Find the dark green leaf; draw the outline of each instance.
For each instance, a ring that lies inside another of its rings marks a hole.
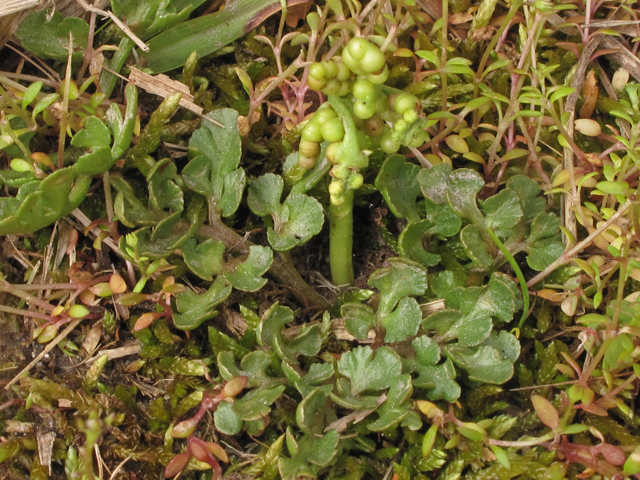
[[[400,423],[406,424],[412,430],[417,430],[422,426],[422,422],[417,412],[413,409],[413,405],[410,401],[413,391],[411,375],[406,374],[394,378],[387,395],[387,399],[376,411],[378,414],[378,419],[367,426],[370,431],[384,431]]]
[[[83,121],[83,129],[76,134],[71,141],[71,145],[81,148],[111,147],[111,135],[108,129],[101,120],[94,116],[90,116]]]
[[[249,255],[246,260],[237,265],[233,271],[225,273],[225,278],[237,289],[248,292],[255,292],[264,286],[268,281],[260,276],[265,274],[270,267],[273,261],[273,252],[269,247],[257,246],[251,246],[249,250]]]
[[[271,377],[267,375],[267,371],[272,362],[271,356],[267,353],[261,350],[254,350],[243,357],[240,364],[240,368],[236,365],[235,356],[232,351],[228,350],[220,353],[217,357],[220,373],[224,379],[228,381],[239,376],[244,376],[248,377],[246,388],[255,388],[265,386],[273,386],[283,383],[282,379]]]
[[[561,242],[560,235],[555,238],[550,238],[539,240],[530,245],[527,250],[529,254],[527,258],[527,262],[532,269],[539,271],[543,270],[557,259],[563,254],[565,247]]]
[[[493,230],[498,229],[505,229],[514,227],[523,215],[518,196],[513,190],[505,189],[485,201],[483,206],[486,217],[486,225]]]
[[[472,314],[464,316],[448,329],[442,340],[447,341],[457,338],[458,341],[457,345],[464,346],[475,346],[487,339],[494,326],[490,317],[484,313],[476,310]]]
[[[303,376],[291,365],[283,361],[282,368],[289,382],[294,385],[303,396],[307,396],[312,391],[318,388],[322,389],[328,395],[334,387],[331,385],[322,385],[326,382],[334,375],[334,368],[332,364],[326,363],[316,363],[312,364],[307,373]]]
[[[462,278],[451,270],[444,270],[446,271],[439,272],[430,279],[430,285],[431,289],[436,296],[442,298],[455,287],[463,287],[466,283],[466,277]]]
[[[276,13],[280,4],[279,0],[240,0],[230,4],[220,12],[195,18],[171,28],[156,36],[148,43],[150,51],[146,56],[149,67],[156,73],[160,73],[183,66],[191,53],[195,50],[200,58],[210,54],[239,38],[252,28],[253,23],[259,16],[260,12],[274,6],[270,12]]]
[[[217,430],[226,435],[236,435],[241,431],[243,422],[234,411],[231,403],[227,402],[221,402],[214,414],[214,422]]]
[[[272,347],[281,358],[292,363],[297,363],[297,359],[298,355],[312,356],[317,354],[321,347],[322,341],[320,329],[319,325],[308,326],[304,325],[296,337],[290,340],[285,339],[282,333],[284,326],[293,321],[293,313],[288,307],[284,307],[274,304],[264,315],[257,332],[259,340],[262,344]]]
[[[404,161],[403,155],[390,155],[382,166],[375,181],[375,185],[383,195],[387,204],[393,213],[400,218],[406,218],[411,222],[416,222],[420,220],[417,210],[416,203],[417,199],[420,194],[420,185],[418,184],[417,177],[421,169],[416,165]]]
[[[357,303],[347,303],[341,306],[340,312],[343,318],[345,328],[350,334],[359,339],[367,339],[368,333],[374,325],[376,320],[376,315],[371,307]]]
[[[92,148],[90,152],[80,157],[75,165],[75,170],[79,175],[94,176],[108,171],[115,163],[116,159],[112,156],[110,147],[106,146]]]
[[[380,319],[381,324],[386,328],[385,342],[390,343],[403,341],[411,337],[416,335],[422,319],[421,311],[417,301],[413,298],[404,297],[399,302],[396,309],[394,311]]]
[[[287,444],[291,458],[280,457],[278,464],[280,474],[283,480],[296,480],[301,477],[317,477],[319,471],[319,467],[328,465],[338,452],[339,433],[335,430],[331,430],[321,438],[314,435],[305,435],[297,444],[291,435],[291,440],[287,439]]]
[[[201,128],[195,131],[190,139],[189,146],[201,152],[205,156],[197,156],[183,169],[182,174],[185,184],[193,190],[207,197],[214,207],[216,212],[220,212],[225,218],[231,215],[238,209],[246,181],[244,171],[238,168],[242,154],[241,141],[237,126],[238,111],[226,108],[209,113],[208,117],[223,125],[223,128],[209,121],[203,121]]]
[[[208,281],[212,281],[214,275],[218,275],[224,271],[224,261],[223,257],[225,249],[224,243],[216,239],[209,239],[198,245],[196,239],[189,239],[182,247],[182,251],[183,257],[189,269],[201,278]]]
[[[422,365],[436,365],[440,360],[440,351],[438,345],[430,338],[424,335],[414,339],[412,343],[418,362]]]
[[[484,231],[481,226],[474,224],[470,224],[463,228],[460,234],[460,239],[464,246],[470,258],[482,267],[490,267],[494,261],[493,253],[497,248],[493,242],[489,243],[484,236]]]
[[[458,310],[444,309],[431,314],[424,321],[422,326],[426,331],[435,330],[438,335],[443,335],[455,324],[459,321],[462,315]]]
[[[434,166],[430,169],[422,169],[418,175],[418,181],[424,196],[436,204],[443,205],[446,203],[447,199],[446,195],[447,187],[447,181],[452,169],[450,165],[444,162]]]
[[[324,429],[327,415],[331,410],[326,407],[327,399],[327,393],[319,388],[310,392],[298,405],[296,412],[296,421],[299,428],[306,434],[313,435],[322,433]]]
[[[524,213],[522,220],[527,221],[545,210],[545,199],[539,196],[540,188],[536,182],[530,178],[523,175],[516,175],[507,181],[507,188],[513,190],[518,196],[520,200],[522,209]]]
[[[164,209],[169,208],[176,212],[181,212],[184,208],[184,196],[181,188],[176,184],[177,168],[171,159],[167,158],[156,162],[147,175],[147,181],[149,185],[149,201],[153,209]]]
[[[484,224],[484,218],[477,206],[476,199],[476,195],[481,191],[484,186],[484,181],[480,175],[473,170],[467,169],[457,169],[449,175],[447,182],[446,197],[449,204],[458,214],[469,219],[473,222],[480,225]]]
[[[262,387],[252,390],[246,394],[240,399],[235,401],[233,405],[233,409],[240,419],[247,421],[258,420],[271,412],[271,404],[277,400],[281,396],[285,389],[284,385],[270,387]]]
[[[39,57],[63,62],[67,61],[71,32],[73,39],[72,47],[73,51],[72,57],[74,61],[82,61],[83,51],[87,44],[89,29],[88,23],[77,17],[64,18],[58,10],[54,11],[49,21],[47,17],[50,12],[46,10],[32,10],[22,22],[15,34],[25,48]]]
[[[446,359],[444,363],[435,366],[427,363],[417,363],[416,370],[418,376],[413,382],[414,386],[427,389],[427,396],[432,400],[438,400],[443,399],[449,402],[454,402],[460,397],[461,391],[459,385],[455,382],[456,374],[455,368],[450,359]]]
[[[488,346],[495,348],[500,354],[504,358],[513,362],[517,360],[520,354],[520,343],[514,335],[503,330],[498,333],[494,331],[482,344]]]
[[[290,195],[285,201],[279,212],[287,212],[285,216],[282,213],[278,216],[274,215],[274,227],[268,230],[268,240],[275,251],[286,251],[294,247],[303,245],[315,235],[319,233],[324,222],[324,213],[321,205],[315,198],[305,195]],[[282,224],[282,219],[286,217],[286,221]]]
[[[426,233],[430,232],[433,225],[431,221],[427,220],[422,220],[415,223],[411,223],[404,228],[398,239],[398,246],[402,255],[410,259],[418,262],[424,266],[429,267],[438,265],[440,261],[440,255],[434,254],[427,251],[422,244]],[[460,221],[459,217],[455,216],[458,221]]]
[[[173,317],[176,327],[183,330],[191,330],[198,327],[203,322],[218,315],[214,308],[225,300],[231,293],[232,289],[222,277],[218,277],[207,291],[199,295],[190,289],[177,295],[176,300],[177,312],[174,312]]]
[[[88,177],[77,177],[74,167],[68,167],[56,171],[41,181],[36,180],[22,184],[15,198],[5,197],[0,198],[0,235],[30,233],[45,227],[71,213],[84,199],[89,189],[92,180]]]
[[[460,367],[466,370],[472,380],[488,383],[500,384],[505,382],[511,378],[513,374],[513,363],[509,360],[502,357],[498,350],[490,346],[483,346],[471,348],[467,347],[459,347],[455,345],[448,345],[444,347],[444,353]]]
[[[250,209],[257,215],[262,216],[272,215],[277,216],[280,209],[280,200],[284,186],[284,182],[280,176],[273,174],[267,174],[258,178],[250,184],[247,201]],[[289,220],[286,218],[280,222]],[[278,222],[279,218],[274,220]]]
[[[426,218],[434,225],[429,229],[429,233],[441,235],[445,237],[450,237],[455,235],[459,232],[462,225],[462,220],[448,204],[439,205],[427,199],[425,202]]]
[[[380,290],[381,296],[377,314],[381,318],[386,317],[396,306],[402,297],[411,296],[423,295],[427,287],[427,279],[426,272],[423,267],[419,264],[407,259],[397,258],[391,258],[387,260],[390,265],[375,272],[369,277],[369,283]]]
[[[343,354],[338,363],[338,371],[351,380],[351,390],[354,396],[365,391],[373,391],[385,389],[389,387],[394,377],[400,375],[402,367],[401,361],[398,355],[393,350],[388,347],[381,347],[376,352],[375,359],[373,356],[373,350],[367,346],[365,347],[360,347]]]

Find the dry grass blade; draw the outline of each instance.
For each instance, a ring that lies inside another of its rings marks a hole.
[[[21,11],[30,9],[40,5],[42,2],[42,0],[4,0],[0,5],[0,17],[16,13]]]
[[[128,79],[133,82],[139,87],[151,93],[164,97],[180,92],[182,96],[179,102],[181,106],[197,114],[202,114],[203,108],[192,102],[194,98],[190,93],[189,88],[184,84],[176,80],[173,80],[164,74],[160,74],[152,76],[141,71],[134,67],[131,67],[131,72]]]

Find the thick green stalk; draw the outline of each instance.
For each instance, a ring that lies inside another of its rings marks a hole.
[[[362,185],[362,177],[358,170],[368,167],[368,157],[362,150],[358,138],[357,129],[352,115],[346,103],[339,96],[329,94],[328,101],[342,122],[345,132],[343,140],[338,145],[336,160],[337,165],[332,169],[332,174],[341,186],[341,192],[331,195],[331,201],[329,213],[330,221],[330,260],[333,283],[337,285],[353,285],[354,278],[352,262],[353,226],[353,204],[354,190]]]
[[[353,204],[354,190],[348,189],[344,194],[344,202],[339,205],[331,204],[329,209],[330,227],[330,263],[333,283],[337,285],[351,285],[354,281],[354,275],[352,261],[353,235]]]

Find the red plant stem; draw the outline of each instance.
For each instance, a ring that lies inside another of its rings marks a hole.
[[[98,283],[106,282],[110,279],[111,275],[104,275],[83,283],[63,283],[41,284],[34,284],[16,285],[12,284],[11,287],[17,290],[27,291],[32,290],[63,290],[67,289],[72,290],[85,289]]]
[[[4,410],[12,406],[22,404],[24,403],[24,400],[20,399],[14,399],[6,401],[2,404],[0,404],[0,411]]]
[[[42,313],[19,309],[17,308],[0,305],[0,311],[13,314],[38,318],[48,321],[51,321],[51,317],[48,315]]]

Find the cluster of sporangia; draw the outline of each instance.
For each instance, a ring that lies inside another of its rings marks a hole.
[[[329,96],[330,101],[321,106],[303,128],[299,148],[298,165],[307,170],[313,168],[320,151],[320,143],[324,141],[331,142],[326,151],[326,157],[334,166],[330,172],[334,179],[329,188],[333,203],[340,203],[340,197],[345,188],[358,189],[364,180],[347,158],[340,158],[350,149],[342,149],[341,144],[345,138],[345,125],[332,106],[331,96],[344,97],[352,93],[347,105],[357,128],[357,139],[361,149],[378,148],[389,154],[397,152],[402,145],[418,148],[428,139],[424,117],[420,118],[418,114],[420,104],[417,98],[411,94],[390,88],[384,85],[390,75],[384,53],[376,46],[364,38],[354,38],[343,48],[341,58],[315,63],[310,67],[308,86]]]

